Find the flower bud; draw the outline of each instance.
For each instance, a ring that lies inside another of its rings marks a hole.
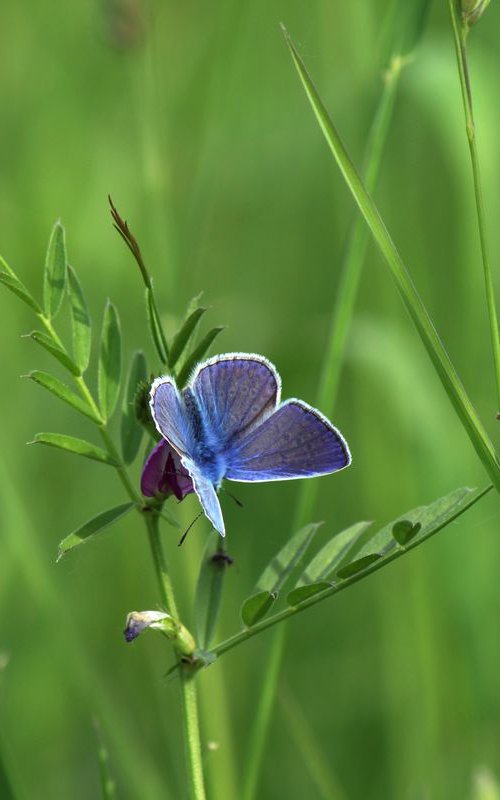
[[[126,642],[131,642],[141,634],[144,630],[148,628],[162,632],[173,644],[177,651],[183,656],[192,657],[196,647],[195,642],[190,632],[179,622],[166,612],[148,610],[140,612],[130,612],[127,617],[124,633]]]
[[[490,3],[490,0],[461,0],[461,8],[462,18],[468,27],[472,27],[480,18]]]

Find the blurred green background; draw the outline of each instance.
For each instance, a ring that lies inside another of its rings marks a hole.
[[[174,330],[190,297],[204,289],[212,324],[227,324],[216,349],[262,352],[279,367],[286,395],[314,402],[345,237],[355,210],[308,107],[280,33],[279,22],[287,24],[356,161],[360,162],[380,88],[387,1],[218,0],[209,4],[124,0],[22,3],[6,0],[1,11],[0,252],[39,297],[48,231],[59,216],[66,226],[70,260],[79,271],[98,327],[107,295],[120,307],[127,358],[138,345],[153,355],[144,318],[141,276],[109,223],[107,192],[130,222],[154,273],[168,331]],[[2,289],[1,501],[0,751],[16,798],[82,799],[100,797],[94,718],[102,726],[120,799],[185,797],[182,736],[177,683],[164,677],[171,658],[161,637],[148,636],[126,647],[121,633],[128,610],[158,607],[158,595],[144,532],[134,516],[56,566],[57,542],[86,518],[124,499],[120,483],[109,468],[26,443],[40,429],[95,437],[68,407],[18,377],[34,368],[56,370],[49,356],[19,336],[35,327],[31,311]],[[489,774],[500,775],[499,507],[497,497],[489,496],[426,546],[290,623],[285,658],[258,798],[296,798],[485,798]],[[402,79],[377,196],[386,220],[487,427],[498,442],[493,380],[469,163],[446,1],[435,0],[420,49]],[[314,519],[325,519],[322,538],[361,518],[383,523],[460,485],[483,486],[488,480],[449,404],[376,251],[370,247],[335,411],[325,408],[350,442],[354,466],[337,476],[323,479]],[[230,653],[199,677],[210,798],[239,798],[252,719],[273,635],[272,630]],[[229,572],[219,639],[237,629],[239,606],[269,558],[290,534],[299,483],[235,487],[245,509],[223,500],[229,549],[236,563]],[[498,164],[500,11],[494,3],[470,40],[480,150],[494,263],[500,256]],[[187,625],[201,551],[209,531],[204,521],[196,526],[182,550],[171,528],[164,535]],[[198,512],[192,496],[177,509],[184,525]]]

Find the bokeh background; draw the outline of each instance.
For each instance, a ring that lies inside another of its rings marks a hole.
[[[107,192],[132,225],[153,271],[168,330],[174,331],[190,298],[204,289],[212,324],[226,324],[216,349],[262,352],[279,366],[286,394],[314,402],[344,245],[354,208],[303,95],[278,26],[283,20],[296,41],[358,164],[380,90],[387,1],[217,0],[211,3],[127,0],[7,2],[1,11],[0,252],[40,297],[44,253],[52,223],[61,216],[66,228],[70,260],[80,272],[97,330],[108,295],[120,308],[126,357],[139,345],[154,358],[144,317],[141,277],[109,222]],[[40,388],[18,378],[33,368],[57,370],[47,354],[19,336],[35,327],[30,311],[2,288],[0,301],[2,343],[1,376],[0,740],[3,798],[77,800],[100,797],[95,720],[101,724],[120,798],[148,800],[186,796],[177,682],[164,677],[171,658],[161,637],[147,635],[128,647],[121,636],[128,610],[158,607],[158,595],[144,532],[133,516],[57,566],[54,558],[60,538],[94,514],[124,499],[113,470],[54,450],[24,446],[38,430],[54,430],[93,438],[94,431]],[[483,798],[500,769],[499,505],[490,496],[425,546],[290,623],[279,689],[257,796],[263,800],[281,798]],[[487,428],[498,442],[495,398],[469,164],[447,3],[435,0],[415,61],[404,71],[377,195],[385,217]],[[370,518],[381,524],[460,485],[484,486],[486,476],[457,420],[375,249],[369,248],[335,409],[324,409],[346,435],[355,459],[349,471],[322,480],[314,519],[326,520],[319,541],[355,521]],[[210,797],[231,800],[240,796],[253,713],[259,697],[273,635],[272,630],[230,653],[200,676],[203,733]],[[229,571],[219,639],[239,627],[238,610],[270,556],[290,535],[299,485],[291,483],[236,487],[245,509],[224,501],[229,548],[236,565]],[[500,256],[499,136],[500,11],[494,3],[470,40],[471,61],[490,236],[495,266]],[[172,528],[163,533],[187,625],[200,557],[209,529],[203,521],[180,550]],[[177,510],[186,525],[198,509],[190,497]]]

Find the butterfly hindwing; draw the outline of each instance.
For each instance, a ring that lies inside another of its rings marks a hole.
[[[181,458],[182,464],[189,473],[191,477],[195,491],[205,514],[215,529],[223,536],[225,536],[225,528],[220,505],[218,497],[212,482],[204,477],[195,463],[188,458]]]
[[[279,402],[281,383],[279,375],[273,365],[262,356],[250,354],[231,353],[215,357],[199,365],[190,383],[191,388],[196,398],[206,424],[213,433],[222,448],[243,437],[275,409]]]
[[[349,465],[351,458],[347,444],[341,435],[328,420],[315,409],[302,401],[293,399],[285,402],[272,414],[233,447],[227,455],[228,465],[225,477],[232,480],[252,482],[282,480],[323,475],[337,471]]]

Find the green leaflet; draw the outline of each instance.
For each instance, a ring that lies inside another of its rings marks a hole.
[[[252,626],[266,615],[276,600],[283,585],[290,574],[297,565],[311,543],[318,529],[322,523],[312,523],[299,530],[272,559],[263,572],[257,583],[255,592],[243,602],[241,616],[245,625]]]
[[[78,377],[81,373],[79,368],[63,348],[56,344],[52,338],[43,332],[33,331],[25,336],[32,339],[39,344],[50,353],[67,369],[74,375]]]
[[[190,375],[194,368],[203,358],[211,345],[220,332],[224,330],[226,326],[217,326],[210,330],[203,338],[186,359],[177,376],[177,385],[181,388],[186,384],[189,379]]]
[[[219,536],[212,535],[208,539],[202,559],[196,588],[195,605],[196,643],[201,650],[206,650],[210,646],[217,624],[222,596],[223,585],[227,569],[232,562],[224,552],[224,543]]]
[[[41,314],[42,310],[38,304],[4,259],[0,255],[0,281],[15,294],[34,310],[37,314]]]
[[[65,287],[67,258],[66,251],[65,234],[64,229],[59,220],[54,226],[51,234],[47,251],[45,263],[43,293],[45,314],[50,319],[56,316],[60,308],[62,301]]]
[[[207,307],[198,307],[189,315],[179,330],[175,335],[171,344],[168,362],[170,368],[174,367],[178,359],[184,350],[188,342],[203,314],[207,311]]]
[[[89,363],[91,346],[91,322],[85,297],[75,270],[68,264],[68,283],[71,307],[72,336],[74,361],[78,366],[82,375],[87,368]]]
[[[98,392],[100,409],[105,420],[109,419],[112,415],[116,406],[120,386],[121,370],[121,331],[118,313],[114,305],[108,300],[105,309],[101,337],[98,373]]]
[[[137,418],[135,410],[135,401],[138,388],[148,377],[146,357],[142,351],[136,351],[133,355],[130,364],[125,392],[123,399],[121,422],[121,446],[124,463],[129,464],[135,459],[143,437],[144,429]]]
[[[70,452],[94,460],[113,466],[118,466],[117,462],[103,449],[84,440],[63,434],[43,432],[36,434],[34,440],[30,444],[40,443]]]
[[[85,543],[96,534],[113,524],[123,517],[134,507],[135,503],[129,502],[114,507],[97,515],[85,523],[79,528],[64,538],[59,545],[57,559],[58,561],[71,550],[80,545]]]
[[[99,425],[101,422],[100,418],[96,416],[92,409],[85,401],[73,392],[61,381],[57,378],[43,371],[35,370],[25,376],[45,388],[57,397],[65,402],[73,408],[86,416]]]

